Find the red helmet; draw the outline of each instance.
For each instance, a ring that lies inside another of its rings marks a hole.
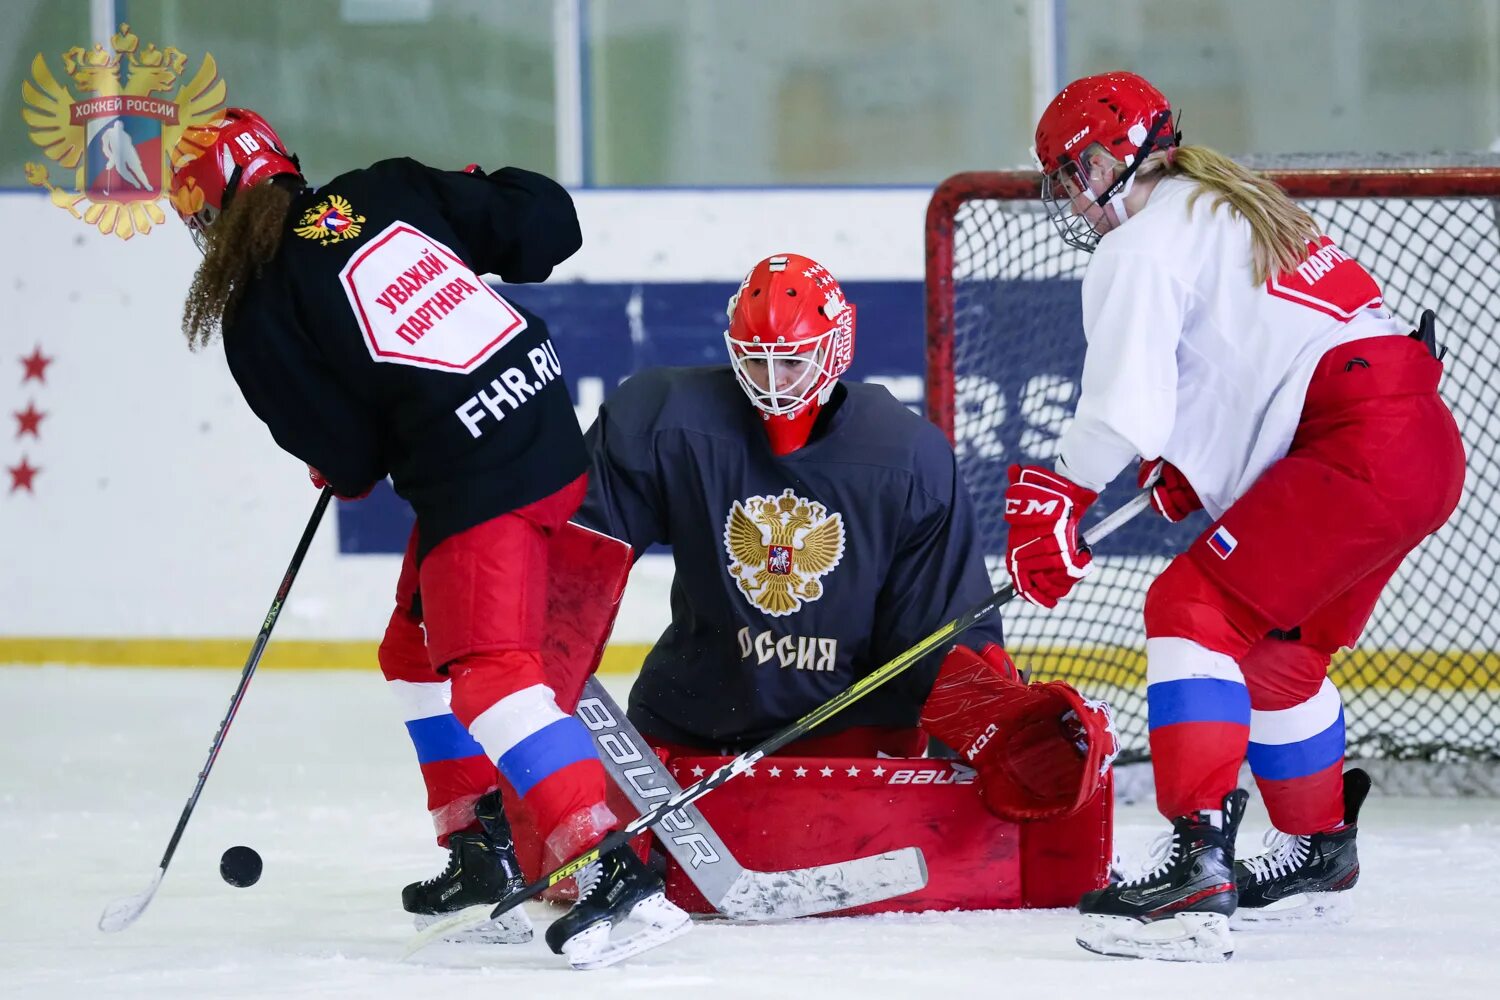
[[[847,302],[837,281],[821,264],[797,254],[777,254],[759,262],[747,276],[727,305],[730,322],[725,338],[735,376],[753,404],[761,412],[775,454],[787,454],[805,444],[820,408],[827,402],[839,376],[848,369],[853,356],[855,307]]]
[[[1148,81],[1133,73],[1115,72],[1082,78],[1066,86],[1045,109],[1036,129],[1033,153],[1044,176],[1043,198],[1066,243],[1091,252],[1107,229],[1096,228],[1101,212],[1091,212],[1092,219],[1079,210],[1078,201],[1103,209],[1117,194],[1116,210],[1123,221],[1123,196],[1128,193],[1139,165],[1153,151],[1173,148],[1181,141],[1181,132],[1174,130],[1170,101]],[[1118,175],[1102,180],[1091,159],[1103,152],[1126,167]]]
[[[283,143],[268,122],[255,112],[240,108],[227,108],[219,119],[203,127],[189,130],[183,140],[200,150],[177,162],[171,179],[170,200],[180,216],[198,238],[226,207],[240,186],[248,187],[279,175],[301,176],[297,157],[287,152]]]

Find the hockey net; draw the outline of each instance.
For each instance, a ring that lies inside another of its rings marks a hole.
[[[1388,587],[1357,649],[1336,656],[1331,673],[1345,700],[1350,759],[1366,760],[1388,789],[1432,792],[1436,772],[1444,788],[1496,791],[1500,747],[1500,587],[1493,544],[1500,518],[1496,461],[1500,446],[1500,165],[1287,169],[1268,170],[1382,284],[1388,306],[1413,323],[1425,307],[1437,312],[1439,343],[1449,349],[1441,392],[1453,407],[1469,452],[1464,498],[1450,523],[1411,555]],[[941,184],[930,203],[927,221],[927,402],[929,416],[949,433],[977,509],[982,542],[996,585],[1004,581],[1002,495],[1010,462],[1050,464],[1078,394],[1083,350],[1079,284],[1088,256],[1063,244],[1041,207],[1036,173],[962,173]],[[1126,762],[1148,759],[1142,607],[1148,583],[1209,523],[1202,513],[1181,526],[1143,515],[1100,546],[1097,570],[1053,613],[1015,601],[1004,610],[1009,646],[1039,678],[1063,678],[1114,705]],[[1135,482],[1133,467],[1106,491],[1090,520],[1130,498]],[[1440,768],[1388,766],[1403,761],[1432,762]],[[1288,572],[1296,572],[1297,553],[1288,553]]]

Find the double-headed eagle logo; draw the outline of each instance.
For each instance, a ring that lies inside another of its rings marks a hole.
[[[208,139],[200,130],[217,118],[227,93],[212,56],[206,54],[194,76],[173,95],[168,93],[185,73],[188,57],[175,47],[140,46],[140,39],[124,23],[110,41],[111,52],[98,42],[89,50],[76,46],[61,54],[66,75],[85,97],[80,100],[54,76],[41,53],[31,63],[32,80],[23,81],[24,117],[32,141],[57,165],[73,172],[73,190],[51,184],[45,164],[26,163],[24,173],[29,184],[46,188],[53,203],[103,233],[127,239],[166,221],[159,202],[173,167],[204,152]]]
[[[336,195],[331,195],[304,212],[294,230],[297,236],[315,241],[322,245],[332,244],[359,237],[366,220],[365,216],[354,212],[352,205],[348,200]]]
[[[818,579],[832,571],[840,563],[845,547],[845,531],[840,513],[829,513],[823,504],[798,498],[789,487],[778,496],[751,497],[743,503],[734,501],[726,523],[724,541],[730,560],[728,570],[742,593],[755,606],[770,616],[787,616],[800,610],[804,602],[817,601],[825,591]]]

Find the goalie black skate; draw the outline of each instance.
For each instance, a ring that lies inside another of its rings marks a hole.
[[[1233,954],[1228,922],[1237,905],[1234,878],[1234,836],[1246,808],[1247,792],[1237,789],[1225,797],[1221,815],[1199,813],[1175,819],[1172,833],[1161,841],[1164,854],[1155,868],[1138,877],[1087,893],[1078,905],[1085,924],[1076,941],[1085,949],[1107,956],[1185,961],[1223,961]]]
[[[403,890],[403,908],[414,915],[418,931],[456,911],[478,904],[494,904],[526,884],[515,854],[512,835],[497,791],[476,801],[476,815],[482,830],[476,833],[455,833],[448,838],[449,860],[443,872],[431,879],[407,885]],[[507,944],[531,941],[533,927],[525,911],[518,907],[481,926],[454,932],[443,940],[459,943]]]
[[[580,895],[573,907],[546,930],[546,941],[554,952],[566,956],[574,969],[586,970],[606,967],[657,946],[690,930],[688,914],[666,899],[662,879],[647,868],[627,843],[584,868],[576,877]],[[642,926],[622,936],[627,920]]]
[[[1336,832],[1307,835],[1290,835],[1271,829],[1265,840],[1267,852],[1235,864],[1235,877],[1240,907],[1233,920],[1235,927],[1321,919],[1339,923],[1349,918],[1346,892],[1358,881],[1359,863],[1355,844],[1359,811],[1371,785],[1368,774],[1354,767],[1343,775],[1344,827]]]

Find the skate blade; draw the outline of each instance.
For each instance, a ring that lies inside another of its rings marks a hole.
[[[689,915],[666,899],[664,893],[656,893],[637,903],[627,914],[626,921],[639,921],[645,924],[645,928],[622,938],[613,937],[612,921],[602,921],[575,935],[562,945],[562,951],[573,969],[585,971],[603,968],[618,963],[662,944],[691,930]]]
[[[1125,916],[1094,914],[1085,915],[1083,929],[1075,940],[1087,950],[1104,956],[1168,961],[1223,962],[1233,955],[1233,947],[1228,920],[1224,915],[1215,913],[1181,913],[1169,918],[1148,922]]]
[[[1265,907],[1237,909],[1231,920],[1231,929],[1268,929],[1314,922],[1335,926],[1347,923],[1353,915],[1353,908],[1346,892],[1314,892],[1294,895]]]
[[[532,940],[534,933],[532,922],[524,910],[518,907],[503,914],[498,918],[475,925],[455,929],[441,936],[440,940],[448,943],[493,945],[526,943]],[[449,918],[453,914],[415,914],[414,921],[416,930],[421,933],[434,924]]]

